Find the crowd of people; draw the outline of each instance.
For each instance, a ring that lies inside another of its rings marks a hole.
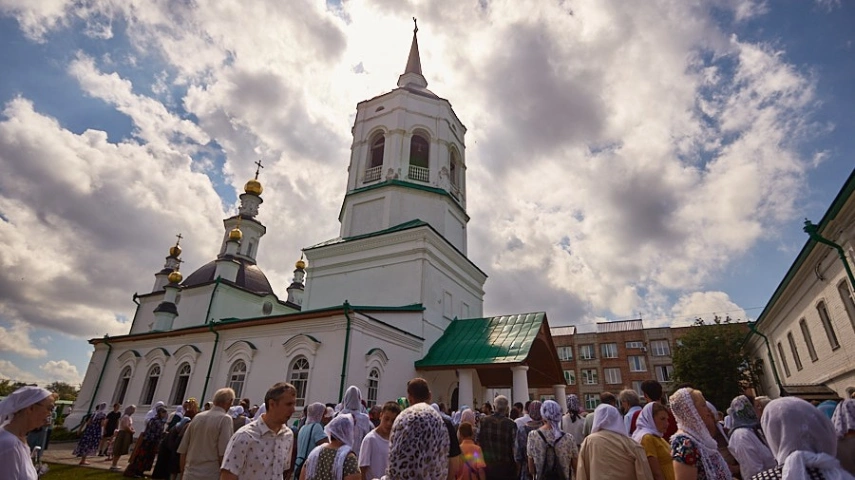
[[[417,377],[406,384],[406,396],[367,408],[358,387],[348,387],[341,404],[308,403],[299,421],[287,425],[297,409],[297,391],[290,383],[276,383],[266,391],[262,405],[252,405],[249,398],[236,401],[234,390],[222,387],[202,409],[192,397],[170,414],[160,401],[145,414],[145,428],[138,436],[134,430],[135,407],[100,404],[86,421],[74,453],[85,466],[93,456],[105,456],[117,472],[119,458],[131,451],[124,477],[165,479],[284,480],[557,480],[642,479],[647,480],[796,479],[855,479],[855,397],[819,407],[793,396],[777,399],[740,395],[733,399],[725,415],[705,399],[701,391],[684,385],[666,399],[660,383],[650,380],[642,383],[643,398],[633,390],[602,394],[594,412],[584,412],[576,395],[568,395],[566,408],[551,400],[513,404],[501,394],[478,409],[464,405],[452,413],[434,402],[427,381]],[[26,441],[27,434],[44,426],[52,411],[57,395],[37,387],[22,387],[0,403],[0,455],[6,479],[38,479]]]

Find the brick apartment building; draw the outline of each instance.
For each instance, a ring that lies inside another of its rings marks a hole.
[[[668,328],[644,328],[641,318],[635,320],[604,322],[598,323],[596,332],[577,333],[575,326],[555,327],[550,330],[568,385],[567,394],[576,394],[583,403],[586,410],[593,410],[599,402],[599,394],[604,391],[617,393],[624,389],[631,388],[641,393],[640,386],[644,380],[653,379],[660,381],[665,389],[669,391],[673,372],[672,351],[677,341],[692,327]],[[554,398],[552,389],[533,389],[533,399],[549,399]]]

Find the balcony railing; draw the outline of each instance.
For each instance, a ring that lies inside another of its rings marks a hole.
[[[408,179],[423,182],[429,182],[429,168],[421,167],[413,165],[409,165]]]
[[[378,167],[367,168],[365,171],[363,183],[367,183],[376,181],[380,179],[381,172],[382,166],[376,166]]]

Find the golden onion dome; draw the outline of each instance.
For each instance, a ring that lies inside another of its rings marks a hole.
[[[173,271],[167,277],[169,282],[173,284],[177,284],[181,282],[183,278],[182,274],[178,271]]]
[[[296,269],[300,269],[301,270],[305,269],[306,265],[306,264],[304,260],[300,259],[295,264]]]
[[[169,249],[169,254],[171,257],[175,257],[177,258],[182,252],[182,250],[179,245],[175,245]]]
[[[245,185],[244,189],[246,193],[251,194],[258,196],[263,192],[263,188],[260,182],[256,179],[250,179]]]
[[[240,241],[242,238],[242,234],[241,230],[237,227],[234,227],[229,233],[229,240],[234,241]]]

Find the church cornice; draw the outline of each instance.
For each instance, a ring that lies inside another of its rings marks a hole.
[[[435,96],[426,95],[412,89],[404,88],[399,87],[385,93],[360,102],[357,105],[358,112],[361,108],[369,109],[385,101],[386,97],[390,97],[394,95],[417,96],[421,99],[429,99],[434,101],[443,103],[448,109],[451,115],[454,119],[464,130],[468,130],[466,126],[462,123],[456,114],[450,101],[444,98],[434,95]]]
[[[461,204],[451,193],[441,188],[400,180],[393,179],[354,189],[347,192],[339,214],[339,221],[343,219],[345,205],[349,197],[362,194],[383,188],[398,187],[412,189],[439,195],[446,198],[449,204],[453,205],[458,212],[464,217],[464,221],[468,223],[470,218]]]

